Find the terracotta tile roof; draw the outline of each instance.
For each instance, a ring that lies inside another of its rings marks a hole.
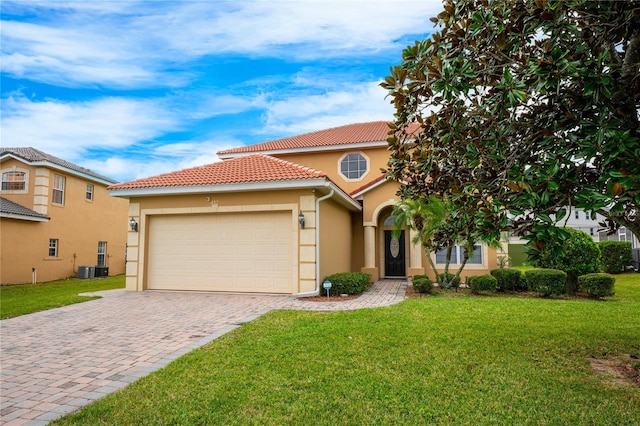
[[[354,144],[372,142],[386,142],[388,131],[389,131],[388,122],[384,121],[376,121],[374,122],[351,124],[290,137],[262,143],[219,151],[217,154],[221,156],[259,152],[265,152],[285,150],[294,150],[308,148],[326,147],[339,145]]]
[[[0,213],[38,218],[43,219],[49,219],[48,216],[34,211],[30,209],[3,197],[0,197]]]
[[[189,186],[249,183],[262,182],[299,180],[328,177],[325,173],[287,161],[261,154],[253,154],[245,156],[201,166],[118,184],[107,187],[111,190]]]
[[[20,158],[29,163],[40,162],[46,162],[77,172],[111,183],[116,183],[117,181],[101,175],[90,170],[36,149],[31,147],[16,147],[12,148],[0,148],[0,157],[4,157],[6,155],[12,155]]]
[[[381,181],[385,179],[385,175],[383,174],[350,192],[349,195],[352,196],[361,192]]]

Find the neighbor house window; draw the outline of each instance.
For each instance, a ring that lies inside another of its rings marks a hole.
[[[576,210],[575,213],[575,219],[579,219],[579,211]]]
[[[367,158],[363,155],[359,153],[351,153],[346,155],[341,159],[340,164],[340,172],[346,179],[353,180],[360,179],[368,170],[368,162]]]
[[[49,257],[58,257],[58,239],[50,239],[49,242],[49,253],[48,251]]]
[[[94,187],[94,185],[92,184],[87,184],[86,187],[86,200],[89,201],[93,201]]]
[[[26,191],[26,184],[27,176],[26,172],[11,170],[13,171],[7,171],[2,173],[2,184],[1,189],[4,191]]]
[[[107,265],[106,264],[107,242],[103,241],[99,241],[98,244],[97,265],[102,267]]]
[[[482,247],[480,244],[476,244],[473,251],[470,255],[468,261],[467,259],[467,264],[482,264]],[[465,252],[464,248],[460,247],[459,245],[455,245],[452,250],[450,262],[452,264],[460,264],[464,257]],[[446,264],[447,249],[443,249],[436,252],[436,264]]]
[[[52,203],[57,204],[64,205],[64,198],[65,180],[64,176],[54,175],[54,181],[52,197]]]
[[[618,241],[627,241],[627,231],[625,227],[620,227],[618,231]]]

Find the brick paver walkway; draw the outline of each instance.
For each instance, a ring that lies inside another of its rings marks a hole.
[[[100,292],[101,299],[0,321],[0,425],[43,425],[117,390],[150,373],[163,367],[173,360],[274,309],[333,310],[347,310],[390,305],[398,302],[404,298],[406,282],[385,280],[376,283],[359,298],[340,302],[312,302],[287,296],[174,292],[127,292],[120,290]]]

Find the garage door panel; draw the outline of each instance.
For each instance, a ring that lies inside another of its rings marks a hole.
[[[293,288],[293,271],[292,212],[255,212],[249,213],[170,216],[150,216],[149,221],[147,288],[152,289],[291,293]]]

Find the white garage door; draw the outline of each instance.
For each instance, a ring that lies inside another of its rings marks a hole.
[[[150,216],[149,226],[147,284],[147,289],[280,293],[293,293],[293,281],[292,212],[253,212],[248,213],[159,216]]]

